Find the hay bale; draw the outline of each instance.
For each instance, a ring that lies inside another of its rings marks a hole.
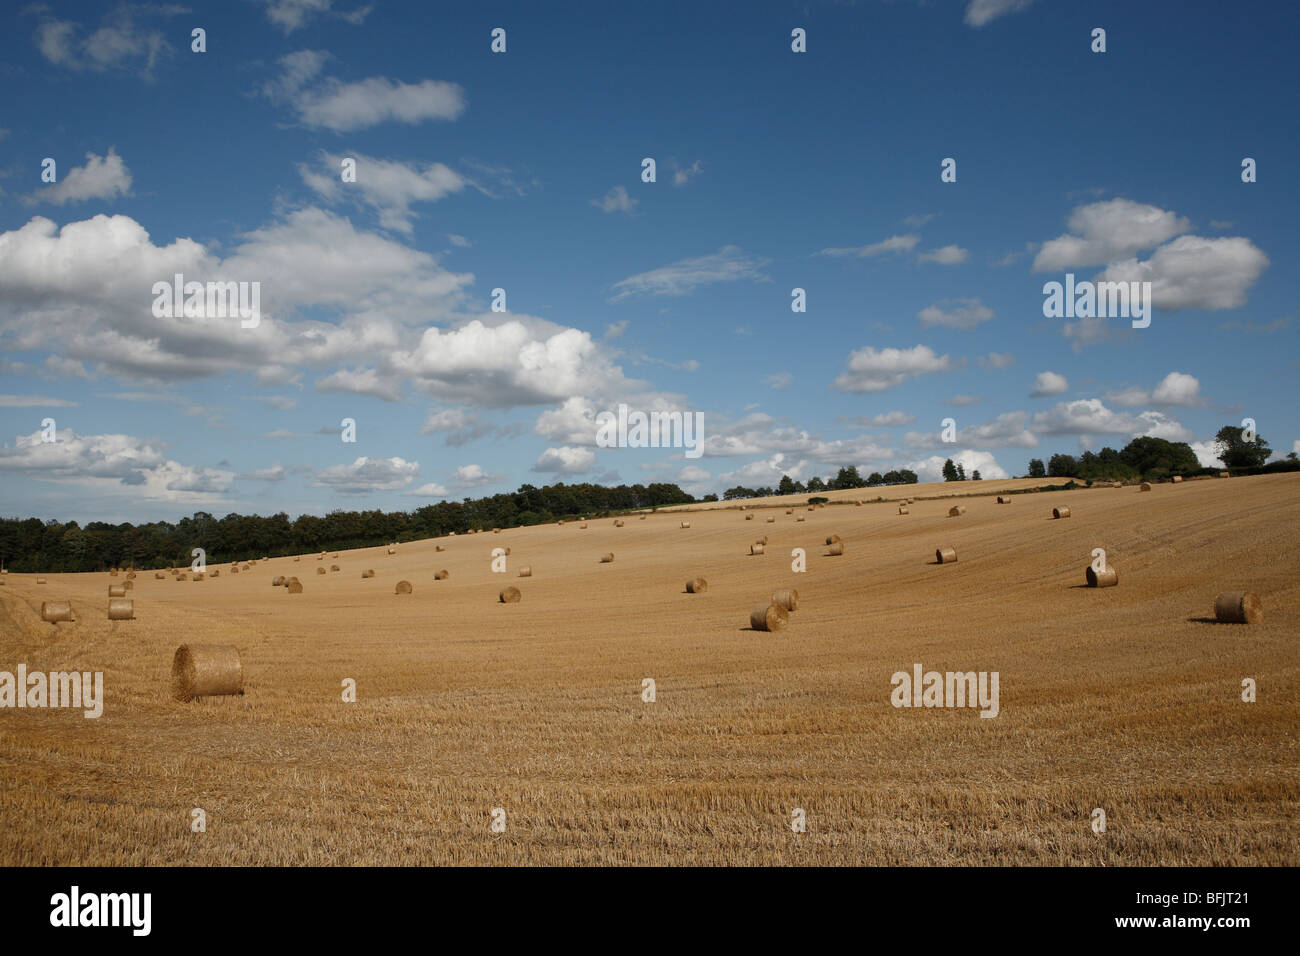
[[[233,645],[207,644],[187,644],[179,647],[174,655],[172,671],[174,697],[184,702],[207,696],[222,696],[243,694],[242,664],[237,648]]]
[[[757,543],[764,545],[768,544],[768,536],[764,535],[757,539],[756,538]]]
[[[125,590],[132,590],[134,587],[134,581],[126,580],[122,586]]]
[[[413,588],[410,582],[406,580],[400,580],[395,587],[395,594],[409,594],[413,593]]]
[[[396,549],[390,546],[387,550],[387,554],[392,555],[396,554]]]
[[[680,528],[684,529],[688,529],[692,526],[689,521],[682,521],[680,524]]]
[[[131,570],[126,573],[125,578],[128,580],[133,580],[137,576],[135,571]]]
[[[840,543],[842,540],[838,534],[833,534],[826,537],[825,544],[829,546],[836,543]]]
[[[1184,480],[1182,476],[1178,476],[1176,475],[1171,478],[1172,483],[1182,483]]]
[[[435,580],[446,580],[449,576],[449,571],[445,569],[437,571],[434,576]]]
[[[295,556],[293,560],[295,561],[293,562],[300,562],[301,560],[301,556]]]
[[[501,533],[501,529],[499,528],[494,528],[492,529],[494,534],[499,534]]]
[[[332,564],[330,568],[330,572],[336,572],[340,571],[340,567],[336,564]]]
[[[1124,481],[1113,481],[1110,486],[1115,489],[1124,488]]]
[[[1215,616],[1218,621],[1226,623],[1245,623],[1250,624],[1262,622],[1263,614],[1262,604],[1257,594],[1253,592],[1246,591],[1242,592],[1225,592],[1218,595],[1215,601]]]
[[[435,545],[435,552],[442,552],[447,551],[445,547],[441,545]]]
[[[1066,518],[1070,517],[1071,513],[1068,506],[1064,506],[1062,507],[1054,508],[1052,514],[1054,519]]]
[[[799,603],[799,597],[797,589],[791,588],[782,588],[773,592],[771,600],[772,604],[780,607],[787,611],[793,611],[797,610]]]
[[[806,520],[807,519],[803,516],[800,516],[796,517],[796,522],[805,522]]]
[[[504,550],[504,552],[506,556],[510,556],[511,554],[511,548],[507,546]]]
[[[1142,482],[1139,488],[1140,492],[1147,492],[1151,491],[1151,484],[1147,482]]]
[[[114,597],[109,599],[107,614],[108,620],[130,620],[134,619],[133,600],[122,597]]]
[[[165,580],[166,576],[163,572],[155,572],[154,579]]]
[[[747,513],[745,517],[745,520],[751,520],[755,517],[753,513]]]
[[[807,506],[807,511],[811,512],[815,510],[814,506]]]
[[[532,577],[532,571],[531,566],[524,566],[519,569],[518,574],[519,577]]]
[[[614,553],[604,553],[600,558],[600,563],[612,563],[614,560]]]
[[[752,629],[762,631],[776,631],[783,630],[788,622],[788,613],[785,608],[773,604],[756,606],[752,611],[750,617],[750,624]]]
[[[193,576],[193,581],[198,582],[204,580],[206,576],[206,572],[195,572]]]
[[[220,569],[213,569],[209,574],[209,576],[214,578],[219,577],[220,573]]]
[[[1005,504],[1010,503],[1010,497],[997,496],[996,503],[1001,504]]]
[[[286,578],[282,575],[278,575],[273,578],[271,583],[273,587],[279,587],[283,586],[286,582]]]
[[[948,547],[936,549],[936,561],[940,564],[952,563],[957,561],[957,555],[954,548]]]
[[[499,598],[499,603],[519,603],[521,599],[521,592],[513,586],[509,586],[500,591]]]
[[[749,555],[761,555],[765,553],[765,545],[761,543],[755,543],[750,545]]]
[[[909,497],[908,499],[907,497],[907,502],[909,505],[915,503],[915,499],[913,497]]]
[[[369,578],[373,578],[375,575],[375,571],[372,569],[368,569],[362,571],[361,576],[364,579]]]
[[[580,529],[586,530],[584,529],[588,528],[586,523],[582,523],[579,525]]]
[[[787,509],[785,512],[786,515],[792,515],[793,513],[793,509]]]
[[[950,508],[948,513],[950,517],[959,516],[965,513],[965,509],[964,506],[959,506],[955,505]]]
[[[75,618],[69,601],[49,601],[41,603],[41,620],[51,623],[66,622],[74,622]]]
[[[178,581],[188,581],[189,577],[188,573],[181,572],[177,574],[176,579]]]
[[[39,576],[36,580],[37,585],[43,585],[47,583],[45,578]]]
[[[766,519],[766,523],[774,523],[776,519],[775,518],[774,516],[768,516]]]
[[[639,520],[646,520],[646,516],[645,515],[641,515],[640,517],[639,515]]]
[[[117,577],[118,573],[117,569],[110,569],[109,573],[111,577]]]
[[[318,566],[315,572],[319,575],[324,575],[327,573],[326,569],[322,566]]]
[[[843,544],[837,541],[835,544],[830,545],[826,553],[826,556],[839,556],[844,553]]]
[[[1223,471],[1218,473],[1218,478],[1226,478],[1230,477],[1230,473],[1227,471]]]
[[[1090,564],[1086,569],[1085,574],[1086,581],[1088,586],[1097,588],[1112,587],[1117,585],[1118,581],[1117,571],[1112,567],[1107,566],[1102,572],[1098,573]]]
[[[233,566],[229,569],[231,574],[238,574],[240,570],[238,566]]]
[[[125,597],[125,587],[122,585],[109,585],[108,590],[108,595],[110,598],[115,597]]]
[[[906,515],[910,514],[909,508],[905,505],[900,504],[898,508],[898,515]]]
[[[296,579],[291,579],[286,585],[287,593],[294,594],[298,594],[303,593],[303,585]]]
[[[248,563],[243,563],[241,570],[246,571],[250,570],[251,565]]]
[[[624,520],[614,520],[614,527],[624,527]]]
[[[707,592],[708,587],[707,580],[701,577],[697,577],[688,580],[685,585],[686,592],[695,594]]]

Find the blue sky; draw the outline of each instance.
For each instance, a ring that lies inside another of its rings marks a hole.
[[[195,511],[320,513],[337,508],[399,508],[559,481],[674,482],[697,494],[836,472],[910,467],[929,480],[948,456],[990,477],[1024,473],[1029,458],[1122,444],[1142,433],[1191,442],[1208,465],[1214,431],[1249,415],[1279,455],[1298,447],[1297,352],[1294,6],[1191,3],[919,2],[680,4],[341,4],[327,0],[242,1],[189,7],[50,3],[9,12],[0,47],[5,96],[0,112],[0,514],[64,519],[169,520]],[[1045,319],[1042,285],[1066,276],[1151,281],[1153,322]],[[634,409],[703,412],[706,450],[597,448],[594,416],[623,402]],[[152,286],[179,271],[189,280],[259,281],[262,321],[154,316]],[[939,441],[945,417],[957,421],[957,443]],[[790,311],[793,288],[806,290],[807,313]],[[957,182],[940,181],[943,158],[956,159]],[[344,417],[357,421],[355,444],[337,434]],[[341,182],[342,159],[356,159],[356,183]],[[642,182],[642,158],[656,159],[657,182]],[[1257,182],[1242,183],[1242,158],[1256,160]],[[807,53],[791,51],[792,29],[806,30]],[[191,51],[193,28],[206,30],[206,53]],[[57,182],[41,182],[44,158],[56,160]],[[1106,53],[1091,52],[1095,27],[1106,29]],[[489,49],[495,27],[506,30],[506,52]],[[505,289],[507,312],[490,310],[494,288]],[[41,441],[43,419],[55,419],[55,442]]]

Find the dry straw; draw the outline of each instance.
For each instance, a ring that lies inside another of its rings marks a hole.
[[[771,603],[780,607],[787,611],[794,611],[798,609],[799,603],[799,597],[797,589],[791,588],[781,588],[772,593]]]
[[[166,576],[163,572],[155,572],[155,579],[165,580]]]
[[[1118,581],[1117,571],[1112,567],[1108,566],[1099,573],[1089,564],[1085,572],[1086,581],[1088,586],[1097,588],[1112,587],[1117,585]]]
[[[375,577],[375,571],[372,569],[368,569],[362,571],[361,576],[363,579]]]
[[[800,516],[796,517],[796,522],[805,522],[806,520],[805,516]]]
[[[434,576],[435,580],[446,580],[449,576],[449,570],[443,569],[436,572]]]
[[[121,597],[109,598],[107,613],[108,620],[129,620],[134,619],[133,600]]]
[[[833,534],[826,537],[825,544],[829,546],[830,545],[841,542],[841,537],[837,534]]]
[[[774,516],[768,516],[766,519],[766,523],[774,523],[776,519]]]
[[[1230,477],[1230,473],[1227,471],[1223,471],[1217,474],[1219,478],[1226,478]]]
[[[126,580],[122,586],[126,590],[132,590],[134,587],[134,582],[130,580]]]
[[[1142,482],[1139,488],[1140,492],[1147,492],[1151,491],[1151,484],[1147,482]]]
[[[1215,601],[1215,616],[1218,621],[1228,623],[1245,623],[1249,624],[1262,622],[1263,616],[1262,604],[1257,594],[1253,592],[1225,592],[1218,595]]]
[[[518,588],[510,586],[500,590],[499,599],[499,603],[519,603],[521,599],[521,593]]]
[[[108,595],[110,598],[115,597],[125,597],[126,588],[122,585],[110,585],[108,588]]]
[[[324,575],[327,573],[326,569],[322,566],[318,566],[315,572],[319,575]]]
[[[998,504],[1005,504],[1010,503],[1010,498],[1001,496],[998,496],[996,500]]]
[[[442,552],[447,551],[445,547],[441,545],[435,545],[435,552]]]
[[[844,552],[843,545],[841,542],[837,542],[831,545],[830,545],[826,553],[826,556],[841,556]]]
[[[283,586],[286,582],[286,577],[282,575],[278,575],[273,578],[271,583],[273,587],[279,587]]]
[[[303,593],[303,585],[296,579],[291,579],[286,586],[287,593],[294,594],[298,594]]]
[[[1052,512],[1054,519],[1068,518],[1072,515],[1068,506],[1063,506],[1065,507],[1054,508]]]
[[[943,564],[957,562],[957,555],[955,549],[950,547],[936,549],[936,563]]]
[[[624,527],[624,520],[614,520],[614,527]]]
[[[531,566],[524,566],[519,569],[518,574],[519,577],[532,577],[532,571]]]
[[[682,521],[679,526],[683,529],[688,529],[692,526],[689,521]]]
[[[906,515],[910,514],[909,508],[905,505],[899,505],[898,510],[898,515]]]
[[[952,517],[961,515],[965,513],[965,506],[954,506],[949,509],[949,516]]]
[[[783,630],[788,622],[788,613],[784,608],[774,604],[756,606],[752,611],[750,617],[751,629],[763,631],[774,631]]]
[[[700,577],[687,580],[685,587],[687,593],[695,593],[693,594],[703,593],[708,590],[708,585],[706,579]]]
[[[765,553],[765,545],[761,543],[757,543],[751,544],[749,551],[750,555],[761,555]]]
[[[600,563],[612,563],[614,560],[614,553],[604,553],[600,558]]]
[[[336,564],[332,564],[330,568],[330,572],[336,572],[340,571],[340,567]]]
[[[1183,483],[1183,476],[1173,476],[1171,480],[1174,483]]]
[[[69,601],[50,601],[41,603],[41,619],[51,623],[66,622],[74,622],[75,618]]]
[[[181,701],[191,701],[200,697],[243,694],[243,679],[242,664],[237,648],[233,645],[207,644],[187,644],[179,647],[174,655],[172,671],[174,696]]]
[[[410,582],[406,580],[400,580],[395,587],[395,594],[409,594],[413,592],[413,588]]]

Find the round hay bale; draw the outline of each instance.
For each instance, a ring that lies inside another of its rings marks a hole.
[[[295,561],[293,562],[300,562],[301,560],[301,556],[295,556],[293,560]]]
[[[586,523],[580,523],[579,528],[584,530],[588,527]]]
[[[750,623],[752,629],[762,631],[776,631],[783,630],[788,622],[788,613],[784,608],[774,604],[756,606],[751,612]]]
[[[909,497],[908,499],[907,497],[907,502],[909,505],[915,503],[915,499],[913,497]]]
[[[750,545],[750,555],[761,555],[765,553],[765,545],[761,543],[755,543]]]
[[[614,560],[614,553],[604,553],[600,558],[600,563],[612,563]]]
[[[776,519],[774,516],[768,516],[766,519],[766,523],[774,523]]]
[[[166,576],[163,572],[155,572],[154,579],[165,580]]]
[[[645,515],[641,515],[640,517],[639,515],[639,520],[646,520],[646,516]]]
[[[840,541],[830,545],[826,553],[826,556],[839,556],[844,554],[843,545]]]
[[[952,563],[957,561],[957,555],[954,548],[950,547],[936,549],[936,562],[940,564]]]
[[[696,594],[706,592],[708,588],[707,580],[701,577],[687,580],[685,587],[687,593],[692,593]]]
[[[214,578],[219,577],[220,573],[220,569],[213,569],[209,574],[209,576]]]
[[[614,527],[624,527],[624,520],[614,520]]]
[[[436,572],[434,576],[435,580],[446,580],[449,576],[449,570],[443,569]]]
[[[182,572],[177,574],[176,579],[178,581],[188,581],[189,577],[188,573]]]
[[[815,510],[815,506],[807,506],[807,511],[811,512]]]
[[[1230,473],[1227,471],[1223,471],[1218,473],[1218,478],[1226,478],[1230,477]]]
[[[905,505],[899,505],[898,510],[898,515],[906,515],[910,514],[909,508]]]
[[[340,571],[340,567],[336,564],[332,564],[330,568],[330,572],[336,572]]]
[[[339,553],[334,553],[332,556],[332,560],[337,560],[339,557]]]
[[[1110,486],[1115,489],[1124,488],[1124,481],[1113,481]]]
[[[995,503],[1001,504],[1005,504],[1010,503],[1010,499],[1008,497],[998,496]]]
[[[271,583],[273,587],[279,587],[283,586],[286,582],[286,578],[282,575],[278,575],[273,578]]]
[[[441,545],[435,545],[435,552],[442,552],[447,551],[445,547]]]
[[[303,585],[296,578],[286,582],[286,587],[287,593],[296,594],[303,593]]]
[[[109,598],[107,613],[108,620],[130,620],[134,619],[133,600],[122,597]]]
[[[229,569],[231,574],[237,574],[241,571],[238,566],[233,566]]]
[[[826,537],[825,544],[829,546],[830,545],[841,542],[842,540],[838,534],[833,534]]]
[[[400,580],[395,587],[395,594],[409,594],[413,593],[413,588],[411,583],[406,580]]]
[[[135,570],[130,570],[132,571],[128,571],[125,577],[128,580],[133,580],[137,576]]]
[[[196,582],[203,581],[206,576],[206,572],[195,572],[192,579]]]
[[[493,533],[495,534],[499,534],[501,533],[501,529],[499,528],[493,528]]]
[[[110,569],[110,573],[109,571],[111,577],[117,577],[118,573],[117,569]]]
[[[50,601],[41,603],[41,620],[51,623],[66,622],[74,622],[75,618],[69,601]]]
[[[1054,508],[1052,514],[1054,519],[1068,518],[1072,515],[1068,506],[1064,506],[1062,507]]]
[[[396,554],[396,549],[390,546],[387,550],[387,554],[392,555]]]
[[[791,515],[793,514],[793,510],[788,508],[785,512],[786,515]]]
[[[755,517],[753,513],[747,513],[745,517],[745,520],[751,520]]]
[[[797,589],[791,588],[781,588],[772,593],[771,603],[780,607],[787,611],[793,611],[797,610],[799,603],[799,597]]]
[[[315,572],[319,575],[324,575],[327,573],[326,569],[322,566],[318,566]]]
[[[964,506],[952,506],[949,510],[949,517],[959,516],[965,513],[965,509]]]
[[[682,521],[680,524],[680,528],[684,529],[688,529],[692,526],[689,521]]]
[[[122,586],[125,590],[132,590],[134,587],[134,581],[126,580]]]
[[[1243,592],[1225,592],[1218,595],[1215,601],[1215,616],[1218,621],[1228,623],[1244,623],[1251,624],[1261,622],[1263,617],[1262,603],[1256,593],[1245,591]]]
[[[1085,574],[1086,582],[1089,587],[1103,588],[1116,586],[1118,582],[1117,571],[1112,567],[1108,566],[1099,574],[1090,564],[1086,569]]]
[[[507,546],[504,550],[504,552],[506,556],[510,556],[511,554],[511,548]]]
[[[122,585],[109,585],[108,590],[108,595],[110,598],[115,597],[125,597],[126,588]]]
[[[1182,476],[1178,476],[1176,475],[1171,478],[1172,483],[1182,483],[1184,480]]]
[[[768,536],[764,535],[757,539],[757,543],[764,545],[768,544]]]
[[[222,696],[243,694],[242,664],[237,648],[233,645],[205,644],[187,644],[179,647],[175,653],[172,666],[173,694],[177,699],[184,702],[207,696]]]
[[[806,520],[805,516],[800,516],[796,517],[796,522],[805,522]]]
[[[519,577],[532,577],[532,571],[531,566],[524,566],[519,569],[518,574]]]
[[[248,563],[244,563],[241,568],[244,572],[250,570],[251,565]]]
[[[499,599],[499,603],[519,603],[521,599],[521,593],[518,588],[510,586],[500,590]]]
[[[45,578],[39,576],[36,580],[37,585],[43,585],[47,583]]]
[[[1151,491],[1151,484],[1147,482],[1142,482],[1139,487],[1139,492],[1147,492]]]
[[[364,579],[369,578],[373,578],[375,575],[375,571],[372,569],[368,569],[362,571],[361,576]]]

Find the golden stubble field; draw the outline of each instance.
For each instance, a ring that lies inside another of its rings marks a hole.
[[[438,864],[1297,864],[1300,784],[1300,586],[1297,582],[1300,477],[1271,476],[1020,495],[999,506],[992,495],[1033,482],[981,482],[963,517],[947,518],[949,485],[896,489],[918,497],[907,517],[891,502],[798,509],[721,509],[602,520],[454,537],[325,556],[342,570],[318,577],[316,555],[280,558],[199,583],[136,577],[134,622],[106,621],[108,575],[8,575],[0,593],[0,669],[104,671],[107,703],[98,721],[72,711],[0,710],[0,865]],[[890,675],[918,663],[927,670],[1000,672],[1000,716],[981,720],[977,710],[893,708]],[[181,643],[235,643],[244,661],[246,695],[181,704],[169,697],[172,654]],[[784,633],[749,631],[748,611],[787,585],[799,588],[802,602]],[[1265,622],[1235,626],[1212,622],[1215,594],[1245,587],[1260,593]],[[1121,583],[1104,590],[1082,587],[1092,548],[1104,547]],[[70,598],[79,620],[56,626],[38,620],[41,599]],[[299,575],[306,592],[293,596],[269,584],[274,574]],[[509,546],[508,574],[491,573],[490,549]],[[935,547],[955,546],[959,562],[936,566]],[[791,573],[793,547],[808,551],[807,573]],[[829,533],[843,537],[844,556],[824,557]],[[524,592],[518,605],[496,603],[507,583]],[[1244,677],[1258,681],[1258,702],[1241,702]],[[685,579],[703,575],[709,592],[684,594]],[[207,811],[207,832],[190,832],[194,807]],[[342,702],[343,678],[356,679],[358,702]],[[506,833],[490,831],[494,807],[506,810]],[[644,677],[656,680],[657,702],[641,701]],[[807,832],[791,831],[794,807],[806,810]],[[1104,808],[1108,832],[1094,834],[1090,815]],[[766,533],[766,555],[749,556],[749,543]],[[415,593],[392,593],[403,577]]]

